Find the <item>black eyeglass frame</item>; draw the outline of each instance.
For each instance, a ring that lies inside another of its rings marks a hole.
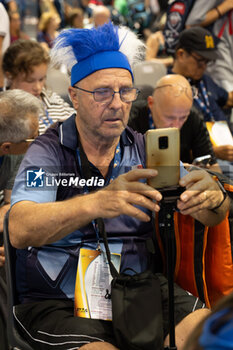
[[[81,88],[77,86],[73,86],[73,88],[92,94],[95,101],[97,102],[108,103],[108,104],[112,102],[113,99],[115,94],[118,93],[120,94],[120,99],[121,97],[122,102],[128,103],[132,102],[136,100],[140,91],[138,88],[134,87],[123,88],[118,91],[115,91],[111,88],[99,88],[92,91]],[[96,97],[95,93],[98,92],[105,91],[110,91],[113,93],[108,97],[110,98],[111,96],[111,99],[104,101],[96,99]],[[133,91],[134,89],[135,93],[135,98],[131,100],[124,100],[124,98],[122,98],[122,94],[124,90]]]
[[[193,52],[189,52],[189,55],[195,59],[195,60],[198,64],[199,65],[204,65],[204,64],[206,65],[211,62],[212,62],[212,60],[204,58],[203,56],[203,58],[199,58],[194,55]]]

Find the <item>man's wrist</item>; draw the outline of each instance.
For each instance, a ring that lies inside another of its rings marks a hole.
[[[220,208],[224,202],[227,196],[227,192],[219,180],[217,179],[216,181],[223,195],[223,199],[221,201],[218,205],[211,209],[211,211],[216,212],[216,210]]]

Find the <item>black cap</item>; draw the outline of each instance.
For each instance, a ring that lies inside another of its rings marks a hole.
[[[213,36],[207,29],[197,26],[198,27],[194,27],[187,29],[183,30],[180,34],[177,47],[190,50],[209,60],[214,60],[218,58],[219,56],[217,50],[215,41]]]

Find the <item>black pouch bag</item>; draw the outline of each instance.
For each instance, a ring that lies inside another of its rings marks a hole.
[[[113,328],[119,350],[158,350],[163,349],[163,327],[162,310],[161,295],[159,279],[151,270],[147,270],[141,273],[137,273],[130,275],[123,273],[118,273],[111,261],[111,259],[103,219],[97,219],[99,230],[104,242],[105,247],[111,274],[113,278],[111,285],[112,317]]]

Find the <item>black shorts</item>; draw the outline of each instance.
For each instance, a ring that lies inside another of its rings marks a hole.
[[[116,346],[111,322],[107,321],[74,317],[74,305],[73,301],[67,300],[45,300],[47,301],[34,302],[15,306],[14,313],[20,331],[25,339],[32,345],[33,349],[38,350],[52,349],[61,350],[76,349],[88,343],[102,341],[108,342]],[[175,284],[174,289],[175,315],[175,324],[177,324],[186,316],[197,309],[206,307],[200,300],[182,289]],[[164,338],[168,333],[169,329],[168,310],[168,287],[166,278],[159,274],[162,297],[163,320]]]

